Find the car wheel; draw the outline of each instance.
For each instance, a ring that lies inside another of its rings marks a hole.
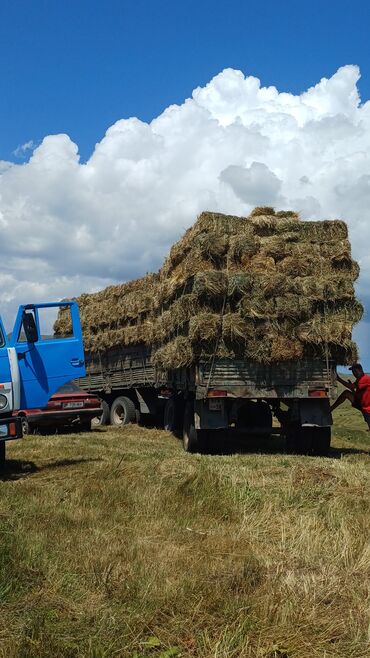
[[[78,431],[82,432],[91,431],[91,422],[90,420],[86,420],[80,422],[77,427],[78,427]]]
[[[21,419],[22,429],[22,433],[23,435],[27,435],[30,434],[30,426],[26,416],[22,416]]]
[[[110,421],[110,409],[108,404],[105,400],[101,400],[101,402],[102,412],[100,416],[97,416],[93,418],[91,422],[93,428],[94,427],[108,425]]]

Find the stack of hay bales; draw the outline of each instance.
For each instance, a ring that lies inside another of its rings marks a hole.
[[[280,212],[265,207],[256,209],[246,218],[205,212],[174,246],[160,271],[128,283],[110,287],[98,293],[80,296],[79,301],[86,350],[92,352],[103,351],[109,348],[139,344],[151,345],[154,363],[160,368],[169,369],[190,365],[200,359],[208,360],[214,357],[246,359],[261,363],[312,358],[329,358],[339,364],[351,363],[357,359],[356,345],[352,342],[352,328],[361,318],[364,309],[355,297],[353,285],[359,274],[358,265],[352,259],[346,224],[341,221],[301,221],[296,213],[288,211]],[[63,331],[63,316],[56,327]]]

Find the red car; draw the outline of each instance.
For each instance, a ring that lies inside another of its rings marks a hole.
[[[37,409],[21,410],[12,414],[22,418],[23,435],[31,433],[36,429],[46,429],[50,432],[55,432],[56,429],[67,428],[74,428],[78,431],[86,431],[91,429],[91,422],[93,418],[100,417],[102,413],[101,402],[99,398],[92,394],[82,391],[74,382],[70,382],[60,387],[58,391],[52,395],[48,402],[47,406],[42,409]]]

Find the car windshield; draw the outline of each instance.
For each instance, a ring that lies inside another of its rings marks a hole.
[[[71,381],[63,385],[59,388],[57,392],[60,393],[72,393],[81,392],[81,390],[75,383]]]

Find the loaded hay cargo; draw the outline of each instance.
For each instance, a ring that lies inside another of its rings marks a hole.
[[[159,272],[125,284],[112,286],[98,293],[82,295],[79,300],[87,359],[87,379],[80,383],[91,391],[97,392],[106,403],[106,416],[114,423],[133,421],[138,413],[158,416],[164,410],[165,427],[174,430],[183,426],[184,446],[186,450],[199,450],[206,431],[230,428],[241,433],[271,433],[272,412],[279,418],[290,447],[298,451],[325,453],[330,445],[330,424],[329,398],[335,388],[335,366],[356,361],[357,351],[352,339],[353,325],[361,319],[363,310],[354,293],[354,283],[359,273],[358,265],[352,259],[346,224],[342,221],[301,221],[297,213],[265,207],[255,209],[248,218],[205,212],[173,247]],[[64,318],[60,317],[58,325],[63,328]]]

